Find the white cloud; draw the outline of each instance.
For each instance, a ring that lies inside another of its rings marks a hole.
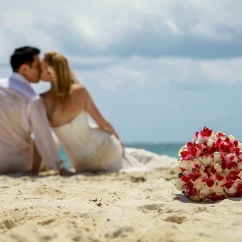
[[[13,11],[4,11],[3,14],[3,18],[2,27],[1,25],[2,30],[7,30],[11,29],[11,31],[18,33],[19,33],[23,32],[23,28],[27,28],[32,26],[33,22],[35,21],[33,13],[21,11],[15,10],[11,10]]]
[[[233,84],[237,82],[242,82],[242,74],[241,70],[242,62],[242,58],[235,58],[233,59],[222,60],[210,61],[205,61],[201,62],[199,66],[201,71],[202,72],[206,73],[206,76],[208,80],[219,82],[223,82],[229,84]]]
[[[133,82],[140,86],[148,82],[161,82],[193,84],[200,83],[213,83],[217,82],[232,83],[242,80],[240,68],[242,64],[241,58],[234,58],[219,60],[197,60],[176,55],[176,50],[182,50],[185,43],[184,39],[178,38],[188,38],[196,36],[197,40],[204,39],[213,41],[218,45],[222,42],[230,42],[237,38],[242,32],[242,18],[239,10],[242,3],[236,0],[232,3],[225,0],[189,0],[185,1],[167,0],[114,0],[91,0],[87,1],[81,0],[74,0],[70,2],[65,0],[46,0],[34,2],[30,0],[26,0],[24,5],[15,0],[10,0],[1,4],[0,15],[0,40],[2,48],[0,50],[0,63],[6,64],[13,49],[21,45],[30,44],[38,46],[44,51],[49,50],[61,51],[69,58],[73,67],[83,80],[94,80],[101,84],[105,90],[116,90],[125,83]],[[162,51],[169,56],[169,47],[172,51],[174,58],[157,55],[159,57],[147,57],[151,48],[153,53]],[[187,56],[192,55],[196,48],[187,46]],[[138,45],[141,53],[136,53],[136,57],[131,53]],[[125,55],[121,57],[125,48],[130,55]],[[203,52],[206,52],[206,45]]]
[[[118,62],[109,63],[108,67],[97,68],[93,68],[89,70],[80,70],[76,67],[77,76],[87,83],[91,83],[94,82],[99,83],[104,90],[112,91],[116,91],[123,85],[128,85],[133,82],[138,86],[146,88],[149,85],[160,83],[160,84],[165,83],[185,85],[185,87],[204,84],[209,85],[218,85],[219,83],[228,84],[233,84],[237,82],[242,82],[242,75],[241,70],[242,62],[242,58],[237,58],[221,60],[197,60],[186,58],[153,58],[133,57],[131,58],[123,59]]]
[[[184,1],[168,0],[152,0],[148,1],[144,0],[105,0],[101,1],[97,0],[88,0],[90,1],[78,0],[69,1],[63,0],[45,0],[34,2],[31,0],[26,0],[25,4],[21,4],[16,0],[12,0],[1,3],[0,16],[0,32],[1,40],[8,43],[12,49],[25,43],[29,43],[39,45],[43,50],[52,49],[63,50],[62,46],[65,45],[65,41],[69,39],[69,43],[75,43],[76,47],[70,47],[82,50],[88,46],[93,50],[109,52],[113,48],[122,48],[124,43],[127,45],[130,36],[137,36],[137,39],[131,40],[137,44],[141,41],[140,36],[147,37],[148,34],[155,41],[157,37],[161,43],[165,43],[164,49],[170,44],[170,49],[176,43],[179,47],[179,36],[202,38],[209,40],[229,42],[236,39],[238,34],[242,35],[242,19],[240,10],[242,6],[242,2],[238,1],[216,0],[211,1],[205,0],[188,0]],[[0,57],[6,57],[6,54],[0,52]],[[145,48],[150,48],[148,42]],[[73,36],[68,36],[71,32]],[[76,39],[71,42],[71,38]],[[64,47],[68,50],[68,45]],[[163,48],[162,44],[158,47]]]

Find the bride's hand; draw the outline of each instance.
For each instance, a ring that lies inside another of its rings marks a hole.
[[[76,174],[75,172],[68,170],[65,168],[61,168],[59,171],[60,175],[63,176],[72,176]]]

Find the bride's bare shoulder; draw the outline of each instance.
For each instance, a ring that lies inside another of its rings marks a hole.
[[[72,93],[74,96],[78,96],[80,97],[86,95],[88,92],[86,87],[82,84],[78,84],[80,83],[76,84],[73,84],[72,87]]]

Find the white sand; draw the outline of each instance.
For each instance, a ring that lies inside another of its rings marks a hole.
[[[227,200],[212,204],[198,203],[191,202],[178,191],[173,184],[175,176],[167,166],[177,161],[171,158],[155,156],[164,164],[159,168],[154,161],[156,167],[152,171],[151,167],[145,171],[133,172],[92,175],[79,175],[68,178],[64,178],[58,175],[42,173],[40,177],[16,176],[0,176],[0,189],[1,193],[0,202],[0,242],[20,242],[49,241],[54,242],[61,241],[65,242],[76,241],[134,241],[141,242],[150,241],[181,242],[185,241],[238,242],[242,241],[242,201],[238,198]],[[130,153],[135,151],[129,150]]]

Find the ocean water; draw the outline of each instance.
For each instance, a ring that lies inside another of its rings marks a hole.
[[[129,143],[124,145],[127,147],[141,149],[142,149],[161,155],[166,155],[172,157],[178,158],[178,152],[180,148],[185,144],[183,143]],[[60,154],[62,159],[64,160],[67,168],[70,168],[70,165],[68,159],[64,150],[62,146]]]
[[[179,149],[185,144],[183,143],[131,143],[124,146],[132,148],[143,149],[160,155],[166,155],[168,156],[177,158]]]

